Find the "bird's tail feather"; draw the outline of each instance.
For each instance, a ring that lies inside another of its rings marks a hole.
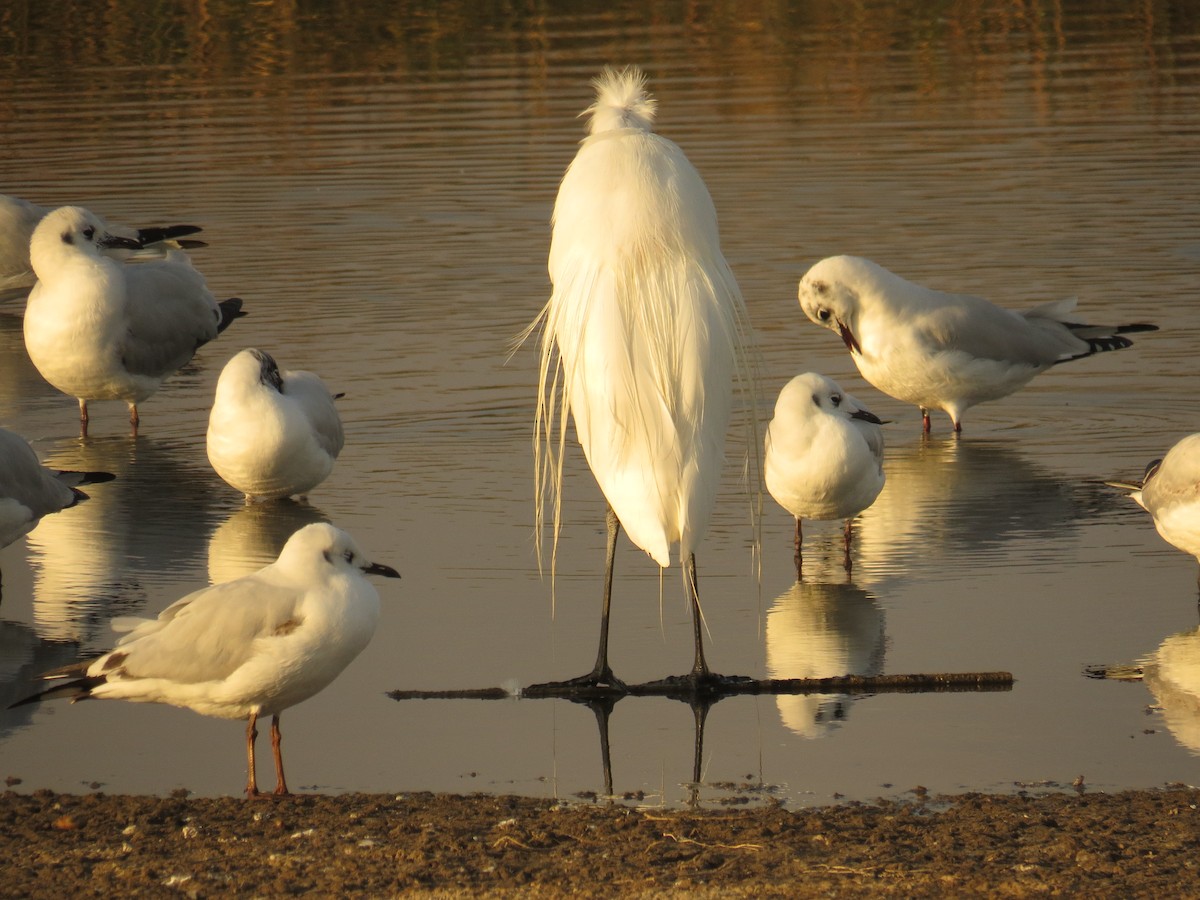
[[[95,656],[43,673],[40,677],[47,680],[69,678],[73,680],[55,685],[11,704],[9,709],[41,701],[66,697],[74,701],[90,698],[92,689],[106,681],[107,675],[91,676],[86,674],[88,668],[94,662]]]
[[[1158,326],[1146,323],[1133,323],[1114,326],[1103,326],[1078,323],[1064,323],[1074,336],[1085,342],[1089,346],[1086,351],[1068,355],[1056,360],[1055,364],[1066,362],[1086,357],[1096,353],[1122,349],[1132,346],[1133,341],[1123,335],[1125,334],[1158,331]]]
[[[646,92],[646,76],[639,67],[630,66],[620,71],[608,66],[593,82],[596,92],[596,101],[583,112],[591,115],[588,131],[592,134],[622,129],[652,130],[656,111],[656,101]]]
[[[221,320],[218,326],[218,333],[222,332],[237,318],[243,317],[248,314],[242,311],[243,302],[241,298],[233,297],[218,303],[221,311]]]

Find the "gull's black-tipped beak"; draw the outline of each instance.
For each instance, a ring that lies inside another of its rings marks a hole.
[[[880,419],[875,415],[869,411],[860,409],[850,414],[850,417],[878,425],[886,424]]]
[[[107,249],[122,248],[122,249],[139,250],[143,247],[142,243],[137,240],[113,234],[106,234],[96,241],[97,246]]]
[[[364,574],[371,575],[377,575],[390,578],[400,578],[401,576],[399,572],[392,568],[383,564],[373,563],[363,568]]]
[[[862,353],[861,347],[853,333],[839,318],[837,322],[839,332],[847,349],[853,353]]]

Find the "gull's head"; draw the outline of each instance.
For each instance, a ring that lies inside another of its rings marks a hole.
[[[110,233],[100,218],[83,207],[67,206],[52,210],[40,221],[31,238],[30,253],[34,271],[42,279],[73,254],[81,254],[92,257],[100,257],[104,250],[116,248],[140,249],[142,245],[138,241]]]
[[[283,393],[283,380],[277,363],[269,353],[255,348],[250,348],[235,354],[225,365],[218,380],[217,391],[221,392],[223,383],[236,390],[245,390],[249,388],[261,386],[278,393]]]
[[[276,564],[289,569],[295,568],[304,571],[314,571],[327,578],[339,574],[363,575],[370,574],[393,578],[401,577],[396,570],[388,566],[372,562],[365,556],[352,537],[346,532],[326,523],[312,523],[294,532],[285,545]]]
[[[857,332],[862,293],[873,266],[869,261],[849,256],[838,256],[825,259],[812,266],[799,282],[798,297],[802,310],[811,321],[838,333],[851,353],[862,353]]]
[[[846,392],[833,380],[817,373],[810,372],[794,377],[781,391],[775,407],[775,418],[789,418],[799,422],[823,415],[879,425],[883,422],[866,409],[851,395]]]

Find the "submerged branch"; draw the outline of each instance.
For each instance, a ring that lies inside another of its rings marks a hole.
[[[700,695],[715,699],[728,696],[767,694],[773,695],[890,693],[1003,691],[1011,689],[1014,679],[1010,672],[990,672],[894,674],[873,676],[851,675],[821,678],[755,679],[742,676],[714,676],[697,687],[683,680],[671,679],[617,687],[558,682],[530,686],[521,692],[522,699],[557,698],[583,701],[624,696],[662,696],[675,697]],[[394,700],[427,699],[501,699],[514,696],[510,691],[497,687],[477,689],[430,691],[412,690],[396,690],[387,693]]]

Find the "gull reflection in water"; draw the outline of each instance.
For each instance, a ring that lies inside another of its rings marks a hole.
[[[86,642],[99,634],[110,640],[107,623],[114,615],[145,612],[147,581],[171,577],[191,568],[200,568],[205,557],[205,537],[216,514],[213,504],[215,476],[194,462],[192,449],[159,443],[144,436],[133,440],[125,436],[73,441],[55,451],[49,463],[62,468],[113,472],[118,478],[89,492],[91,498],[68,511],[72,514],[46,517],[26,538],[33,577],[33,619],[38,634],[46,640]]]
[[[1153,695],[1167,727],[1176,741],[1193,755],[1200,755],[1200,628],[1168,636],[1156,651],[1134,664],[1109,667],[1092,673],[1113,680],[1133,681],[1141,680]]]
[[[885,460],[887,482],[877,501],[856,520],[855,561],[866,575],[889,574],[906,567],[929,568],[934,562],[978,565],[979,559],[1003,555],[1004,545],[1021,538],[1052,538],[1058,540],[1104,501],[1099,486],[1076,483],[1040,466],[1009,445],[952,439],[944,441],[924,440],[917,444],[888,448]]]
[[[275,561],[287,540],[293,533],[306,525],[318,522],[330,522],[328,516],[318,507],[288,499],[258,503],[245,503],[214,530],[208,543],[208,577],[215,584],[236,579],[252,573]]]
[[[797,582],[775,600],[766,617],[765,631],[767,675],[772,679],[833,677],[847,675],[877,675],[882,673],[886,645],[884,613],[871,593],[852,584],[815,583],[806,580]],[[821,738],[847,716],[849,696],[841,694],[777,695],[776,701],[782,722],[789,730],[805,738]]]

